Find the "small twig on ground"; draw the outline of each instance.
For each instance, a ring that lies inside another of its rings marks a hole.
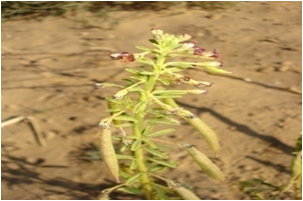
[[[37,143],[41,146],[46,146],[46,142],[42,134],[42,132],[38,124],[34,118],[35,117],[29,116],[18,116],[1,122],[1,128],[9,125],[17,123],[26,119],[27,120],[28,120],[32,130],[33,130],[35,139],[36,139]]]

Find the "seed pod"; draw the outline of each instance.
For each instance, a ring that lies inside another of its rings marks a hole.
[[[111,137],[111,133],[110,129],[102,129],[100,133],[100,153],[107,167],[118,183],[119,183],[119,166],[116,154],[113,146]]]
[[[189,122],[202,136],[214,152],[217,154],[217,153],[219,149],[219,142],[217,136],[217,134],[206,124],[200,119],[199,118],[195,118],[191,119],[187,118],[185,120]]]
[[[224,175],[218,167],[205,155],[193,147],[193,145],[190,145],[185,143],[181,143],[180,145],[187,150],[187,151],[194,160],[206,174],[215,179],[220,181],[224,181],[225,177]]]
[[[195,116],[192,117],[194,118],[185,118],[180,112],[176,114],[180,116],[184,119],[189,123],[199,132],[209,145],[213,151],[217,154],[217,152],[219,148],[219,142],[216,133],[207,125],[200,119]],[[166,100],[165,98],[165,103],[175,108],[176,108],[180,107],[175,102],[173,99],[167,98]]]
[[[174,190],[175,191],[185,200],[201,200],[198,196],[193,193],[193,192],[177,183],[171,182],[171,186]]]
[[[105,190],[103,191],[98,195],[97,199],[100,200],[110,200],[110,199],[109,195],[110,191]]]

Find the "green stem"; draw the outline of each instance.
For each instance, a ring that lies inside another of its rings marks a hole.
[[[144,154],[142,146],[133,152],[136,159],[138,165],[137,170],[138,168],[138,171],[143,173],[143,175],[140,181],[144,193],[147,199],[149,200],[153,199],[153,193],[154,191],[152,186],[153,182],[148,173],[148,168],[147,168],[145,163]],[[160,72],[165,60],[165,56],[164,55],[160,55],[157,59],[156,65],[154,69],[155,74],[149,77],[149,79],[144,88],[145,92],[149,92],[148,93],[152,91],[156,83],[159,76],[159,72]],[[142,133],[144,121],[143,122],[145,115],[145,111],[142,111],[142,112],[135,114],[135,118],[139,121],[133,125],[133,135],[137,137],[138,139],[142,138]],[[148,96],[143,92],[140,96],[139,100],[147,103],[149,100]]]

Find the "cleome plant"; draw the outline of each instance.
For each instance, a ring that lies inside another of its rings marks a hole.
[[[165,178],[158,173],[167,168],[176,168],[179,163],[170,161],[167,152],[158,144],[166,142],[181,147],[197,164],[205,174],[214,179],[220,181],[224,181],[224,175],[218,167],[204,154],[193,145],[185,142],[168,142],[158,137],[176,131],[172,128],[159,130],[160,124],[175,125],[180,125],[180,119],[184,119],[199,132],[216,155],[219,149],[219,142],[215,132],[193,113],[178,106],[174,99],[179,98],[186,94],[206,94],[205,87],[210,87],[213,83],[195,80],[182,74],[186,69],[192,68],[204,70],[214,73],[230,73],[221,69],[222,62],[218,61],[219,55],[216,50],[208,51],[200,47],[196,43],[189,41],[193,37],[187,34],[177,35],[165,33],[159,29],[151,29],[153,39],[149,40],[155,48],[148,48],[140,46],[135,47],[144,52],[138,53],[123,52],[109,54],[111,59],[126,62],[135,62],[139,64],[138,68],[124,68],[132,75],[124,80],[126,85],[120,85],[109,83],[95,83],[96,88],[116,87],[120,90],[112,96],[106,98],[111,116],[100,121],[100,153],[110,173],[118,184],[114,187],[103,190],[97,199],[104,200],[110,199],[110,193],[116,190],[137,195],[144,195],[147,200],[169,200],[173,199],[200,200],[199,197],[176,181]],[[168,88],[173,84],[177,85],[186,84],[191,85],[194,89],[186,90],[177,90]],[[116,136],[111,134],[114,126],[120,131]],[[188,57],[193,62],[178,61]]]

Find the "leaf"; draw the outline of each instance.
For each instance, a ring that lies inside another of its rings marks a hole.
[[[124,114],[125,115],[120,115],[114,118],[116,120],[127,121],[131,121],[135,123],[137,122],[137,119],[131,116]]]
[[[173,132],[176,130],[174,129],[163,129],[165,130],[158,131],[147,135],[147,137],[154,137],[162,135]]]
[[[130,166],[131,171],[132,170],[135,170],[136,169],[138,165],[137,160],[133,160]]]
[[[121,147],[120,152],[124,152],[130,149],[130,145],[125,145]]]
[[[150,133],[154,126],[153,125],[149,125],[143,130],[142,135],[146,136],[144,135],[147,135],[149,133]]]
[[[145,75],[154,75],[155,73],[154,72],[144,71],[142,72],[140,72],[140,74]]]
[[[169,95],[182,95],[187,94],[187,92],[183,90],[157,90],[159,91],[155,91],[151,94]]]
[[[144,51],[150,52],[153,51],[149,48],[147,48],[143,46],[135,46],[136,48]]]
[[[154,96],[158,99],[163,99],[170,98],[177,99],[178,98],[182,98],[182,96],[180,95],[172,95],[166,94],[168,95],[162,95]]]
[[[176,168],[177,167],[177,163],[175,162],[170,162],[159,160],[152,158],[148,158],[148,160],[154,162],[158,164],[162,164],[161,165],[173,168]]]
[[[177,120],[173,119],[156,118],[155,118],[152,118],[146,121],[149,123],[154,124],[161,124],[176,125],[180,125],[180,124]]]
[[[157,166],[154,166],[150,168],[149,169],[150,172],[154,173],[159,172],[167,168],[167,166],[159,165],[155,165]]]
[[[170,83],[168,80],[164,79],[159,79],[156,81],[158,81],[167,86],[171,84]]]
[[[130,85],[133,85],[135,82],[129,79],[121,79],[126,82]]]
[[[140,101],[142,102],[137,103],[133,110],[133,114],[134,112],[136,114],[141,112],[145,110],[146,106],[146,102]]]
[[[139,173],[135,175],[128,179],[125,183],[125,185],[129,186],[141,179],[141,178],[143,175],[142,171],[141,173]]]
[[[167,159],[168,158],[167,154],[156,150],[148,147],[144,147],[146,148],[144,149],[153,155],[156,156],[160,158]]]
[[[117,190],[123,192],[131,194],[137,195],[142,193],[142,190],[138,188],[124,187],[120,187],[122,188],[118,188]]]
[[[154,200],[170,200],[170,197],[166,196],[167,190],[164,188],[162,188],[158,185],[153,185],[153,187],[156,191],[156,196]]]
[[[131,73],[136,75],[140,75],[140,72],[136,70],[129,68],[125,68],[125,70]]]
[[[212,73],[227,74],[228,74],[232,73],[218,68],[214,67],[203,66],[203,68],[207,71],[211,72]]]
[[[135,151],[141,147],[142,140],[141,139],[137,139],[136,141],[132,143],[131,147],[131,151]]]
[[[105,99],[112,103],[119,105],[123,105],[125,103],[123,101],[114,99],[111,97],[106,97]]]
[[[156,149],[159,147],[157,145],[152,142],[152,141],[147,139],[143,139],[143,142],[147,144],[152,148]]]

